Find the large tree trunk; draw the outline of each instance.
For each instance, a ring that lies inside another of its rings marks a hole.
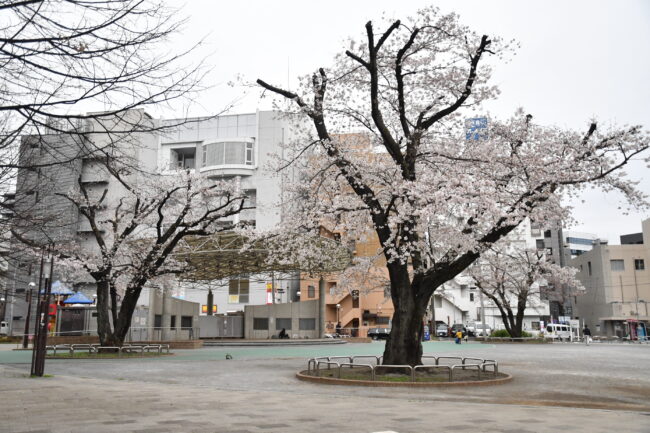
[[[132,316],[136,306],[142,288],[128,288],[120,305],[118,314],[114,314],[118,306],[111,304],[109,307],[109,302],[117,302],[114,289],[113,291],[106,278],[99,278],[97,281],[97,330],[101,346],[115,346],[120,347],[123,345],[131,325]]]
[[[517,305],[517,312],[514,318],[513,329],[512,327],[511,337],[518,338],[522,337],[523,333],[523,320],[527,302],[528,296],[528,291],[522,291],[518,294]]]
[[[411,285],[407,269],[403,265],[403,269],[391,270],[391,297],[395,308],[390,335],[386,343],[383,359],[383,365],[409,365],[413,366],[422,364],[421,359],[423,352],[421,341],[422,337],[422,321],[429,299],[417,299],[418,288]]]
[[[109,297],[110,285],[106,276],[100,276],[95,276],[97,283],[97,298],[96,302],[97,316],[97,330],[101,346],[115,346],[116,342],[111,323],[111,316],[109,310]]]

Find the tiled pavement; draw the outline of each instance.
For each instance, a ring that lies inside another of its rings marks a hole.
[[[286,392],[254,392],[196,388],[182,385],[156,384],[127,381],[55,377],[40,379],[21,377],[5,369],[0,386],[2,402],[1,432],[136,432],[140,433],[185,432],[253,433],[258,432],[365,432],[394,431],[399,433],[416,432],[493,432],[516,433],[547,432],[589,432],[610,431],[647,433],[650,429],[650,413],[567,408],[440,402],[423,402],[416,399],[392,399],[383,390],[374,398],[347,396],[333,398],[326,396],[295,396]]]
[[[20,363],[0,365],[0,432],[249,432],[398,432],[518,432],[650,432],[649,381],[645,366],[650,356],[650,348],[631,349],[566,347],[524,348],[472,348],[472,353],[496,351],[516,378],[512,384],[471,389],[441,390],[407,390],[326,386],[297,382],[291,373],[304,364],[304,358],[265,353],[256,358],[253,351],[236,355],[234,361],[224,361],[221,352],[181,352],[178,356],[151,362],[143,360],[48,362],[45,369],[55,377],[36,379],[27,378],[28,365]],[[557,405],[603,402],[616,410],[540,406],[541,398],[548,403],[557,397]],[[610,373],[601,369],[618,359],[619,367]],[[622,410],[638,402],[637,411]],[[540,374],[546,364],[549,375]],[[370,349],[350,346],[353,351]],[[621,381],[626,387],[612,385]]]

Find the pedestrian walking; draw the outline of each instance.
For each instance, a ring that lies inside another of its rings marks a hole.
[[[463,334],[461,330],[459,330],[458,332],[457,330],[455,337],[456,335],[456,344],[461,344],[461,339],[462,341]]]
[[[586,324],[583,330],[583,333],[585,341],[585,344],[588,346],[590,342],[591,338],[591,332],[587,325]]]

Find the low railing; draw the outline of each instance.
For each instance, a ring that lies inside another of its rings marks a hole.
[[[479,381],[486,374],[491,373],[493,377],[497,377],[498,373],[498,364],[495,360],[472,357],[448,356],[422,355],[423,362],[432,360],[435,364],[424,364],[415,366],[405,365],[381,365],[382,356],[366,355],[358,355],[356,356],[329,356],[310,358],[307,363],[307,374],[314,375],[320,377],[323,370],[327,371],[336,370],[336,377],[341,379],[341,371],[343,367],[347,367],[351,369],[358,368],[368,369],[370,372],[370,381],[377,381],[378,371],[385,370],[394,370],[409,371],[410,382],[416,382],[418,371],[429,369],[437,369],[446,370],[448,374],[449,382],[454,382],[454,370],[476,369]],[[357,363],[354,361],[363,359],[372,359],[376,363]],[[440,364],[441,359],[444,363],[447,360],[459,361],[461,363],[449,364]],[[350,362],[341,362],[338,360],[346,360]]]
[[[104,352],[115,352],[120,356],[124,353],[137,353],[144,354],[145,352],[150,353],[156,350],[160,355],[164,351],[169,354],[170,345],[166,344],[134,345],[129,344],[121,346],[102,346],[98,344],[63,344],[59,345],[54,345],[46,346],[46,353],[51,351],[53,356],[56,356],[57,351],[64,351],[68,352],[70,356],[74,356],[74,352],[84,351],[88,351],[89,354],[96,354]]]

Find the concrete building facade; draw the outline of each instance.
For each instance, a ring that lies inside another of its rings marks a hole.
[[[650,319],[647,302],[650,301],[650,272],[647,268],[650,258],[650,245],[647,241],[650,237],[650,218],[642,222],[643,243],[616,245],[595,245],[592,250],[571,260],[570,265],[579,270],[577,276],[586,288],[585,294],[574,299],[573,315],[591,327],[593,334],[633,338],[646,336],[645,326]]]
[[[274,111],[179,120],[153,120],[143,110],[134,110],[127,115],[135,118],[130,123],[147,122],[153,128],[182,124],[165,133],[149,132],[121,134],[113,131],[129,130],[109,118],[104,125],[80,124],[75,133],[46,135],[34,140],[25,138],[21,155],[32,162],[46,165],[62,158],[70,159],[70,163],[47,166],[35,171],[21,170],[18,174],[16,189],[16,206],[20,212],[29,211],[42,225],[30,235],[36,240],[45,236],[56,242],[76,242],[81,248],[89,250],[98,248],[92,236],[88,222],[73,205],[56,194],[78,191],[80,182],[91,195],[106,192],[104,208],[98,212],[112,212],[125,194],[124,187],[104,169],[94,153],[85,154],[87,140],[93,140],[92,149],[105,149],[104,156],[116,154],[147,172],[182,170],[196,170],[208,177],[234,180],[248,195],[247,206],[255,207],[232,218],[237,222],[244,222],[262,230],[273,227],[283,218],[283,184],[290,172],[278,177],[267,169],[272,154],[281,151],[282,146],[290,137],[289,122]],[[294,274],[274,277],[270,275],[242,275],[225,280],[215,280],[205,284],[173,284],[170,288],[174,296],[203,305],[207,303],[208,289],[212,289],[218,313],[243,312],[245,305],[268,303],[267,284],[275,279],[278,301],[296,300],[299,288],[298,277]],[[31,281],[38,287],[38,258],[25,255],[15,257],[6,274],[16,276],[13,280],[17,293],[24,294]],[[22,334],[27,307],[24,297],[12,303],[12,328]],[[67,281],[75,289],[91,298],[95,290],[94,283],[89,277],[88,281]],[[66,276],[59,273],[55,263],[54,280],[66,280]],[[148,296],[144,291],[138,304],[148,304]],[[50,152],[43,152],[45,142]]]
[[[195,170],[210,178],[221,179],[233,179],[248,195],[247,207],[255,207],[232,217],[230,221],[243,222],[260,230],[272,229],[281,221],[283,213],[288,211],[283,185],[293,173],[289,170],[279,175],[269,169],[274,154],[282,152],[282,147],[291,137],[289,123],[280,113],[272,111],[260,111],[253,113],[225,115],[208,118],[183,119],[183,126],[161,136],[158,151],[158,165],[164,170]],[[245,275],[199,284],[180,283],[173,288],[174,296],[195,302],[207,307],[208,288],[212,290],[217,314],[242,312],[246,306],[297,300],[299,287],[298,274],[256,274]],[[274,282],[276,290],[276,300],[269,299],[266,287]],[[174,124],[180,121],[171,119],[164,122]]]

